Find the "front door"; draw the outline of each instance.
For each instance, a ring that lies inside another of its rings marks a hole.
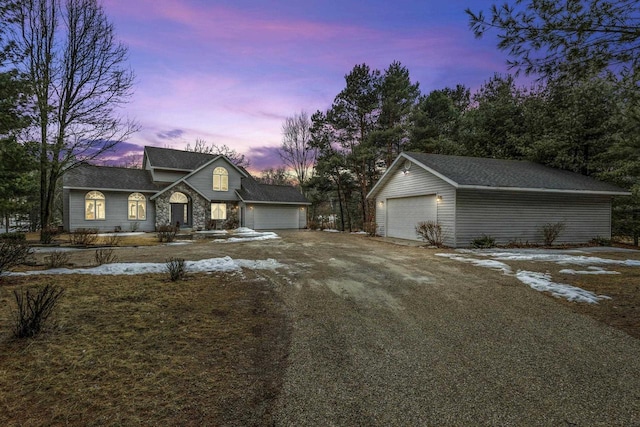
[[[171,203],[171,219],[172,225],[176,225],[180,227],[189,226],[190,224],[189,219],[188,204],[178,203]]]

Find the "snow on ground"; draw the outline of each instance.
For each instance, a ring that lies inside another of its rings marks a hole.
[[[100,237],[120,236],[134,236],[147,234],[144,232],[120,232],[118,233],[100,233],[96,235]]]
[[[522,282],[528,285],[533,289],[544,292],[550,292],[553,296],[567,299],[568,301],[583,302],[594,304],[603,299],[612,299],[604,295],[597,295],[584,289],[566,284],[552,282],[551,275],[543,273],[520,270],[516,273],[516,277]]]
[[[516,249],[512,250],[476,250],[462,249],[454,253],[439,253],[435,255],[458,261],[502,271],[506,275],[513,275],[511,267],[505,261],[550,262],[560,265],[573,265],[586,266],[586,270],[562,269],[559,273],[566,274],[588,274],[592,275],[607,274],[620,274],[619,272],[606,270],[597,265],[616,265],[640,267],[640,260],[615,260],[591,256],[575,255],[579,250]],[[550,274],[520,270],[515,275],[518,280],[536,290],[549,292],[556,297],[563,297],[570,301],[596,303],[602,299],[609,299],[610,297],[603,295],[596,295],[588,291],[571,285],[553,282]]]
[[[279,239],[281,237],[273,232],[258,232],[250,228],[245,227],[241,227],[232,231],[231,234],[233,236],[225,239],[216,239],[212,242],[225,243],[243,242],[252,241],[259,241],[275,239]]]
[[[325,229],[321,231],[335,233],[339,233],[340,231],[336,229]]]
[[[463,262],[470,263],[477,266],[486,267],[502,271],[506,275],[510,275],[512,272],[511,267],[504,263],[499,261],[493,260],[488,260],[472,258],[462,256],[455,254],[439,253],[435,256],[445,257],[454,260]]]
[[[74,269],[62,268],[45,270],[22,272],[9,272],[3,274],[13,276],[24,276],[44,274],[77,274],[100,275],[132,275],[150,273],[167,273],[167,263],[113,263],[111,264],[105,264],[91,268],[82,268]],[[273,270],[286,267],[274,259],[258,260],[233,259],[228,257],[207,259],[196,261],[185,261],[185,268],[187,272],[224,272],[239,271],[243,268],[258,270]]]
[[[640,260],[616,260],[590,256],[575,255],[571,255],[566,251],[553,251],[547,252],[544,250],[538,250],[516,251],[518,250],[504,251],[470,250],[460,250],[461,253],[487,257],[501,261],[533,261],[552,262],[561,265],[591,265],[595,264],[604,265],[613,265],[636,266],[640,267]]]
[[[586,270],[582,270],[564,269],[559,272],[563,274],[580,275],[598,275],[603,274],[607,275],[616,274],[620,274],[619,272],[606,270],[602,268],[593,266],[589,266]]]

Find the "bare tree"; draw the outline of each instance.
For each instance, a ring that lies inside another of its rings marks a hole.
[[[226,145],[217,145],[214,143],[208,143],[202,139],[196,139],[195,143],[193,147],[188,143],[185,150],[195,152],[216,155],[223,155],[229,159],[233,163],[237,166],[245,168],[248,168],[251,164],[250,160],[244,155],[231,148]]]
[[[26,76],[32,92],[35,121],[33,138],[39,142],[40,202],[40,223],[43,230],[51,224],[57,185],[64,172],[84,161],[90,161],[111,150],[120,142],[138,129],[137,124],[118,115],[118,108],[131,97],[134,76],[127,64],[128,48],[116,41],[114,29],[97,0],[25,0],[18,2],[7,22],[11,25],[11,41],[21,57],[18,66]],[[2,7],[11,1],[0,0]]]
[[[283,167],[279,167],[277,168],[269,168],[262,170],[259,178],[257,178],[257,181],[263,184],[280,185],[292,185],[293,181],[291,176],[287,169]]]
[[[292,169],[301,188],[313,175],[317,153],[317,149],[309,146],[311,138],[311,121],[307,113],[303,111],[291,117],[286,118],[282,128],[283,137],[279,153],[284,164]]]

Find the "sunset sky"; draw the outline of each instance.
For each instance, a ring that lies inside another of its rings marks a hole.
[[[372,68],[383,70],[396,60],[409,69],[412,81],[419,82],[422,93],[460,83],[475,90],[496,72],[506,72],[505,54],[497,50],[495,35],[477,41],[469,29],[465,8],[487,11],[494,0],[375,0],[371,1],[339,0],[270,0],[103,0],[103,5],[121,40],[129,46],[131,66],[136,74],[135,94],[123,113],[139,122],[142,129],[121,146],[118,157],[127,153],[140,154],[144,145],[181,149],[198,138],[220,145],[224,144],[250,157],[253,171],[279,165],[276,149],[281,144],[281,127],[285,118],[303,110],[310,113],[330,107],[332,100],[345,86],[344,76],[357,64],[365,63]]]

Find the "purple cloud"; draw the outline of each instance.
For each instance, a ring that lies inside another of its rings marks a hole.
[[[185,134],[185,131],[181,129],[173,129],[171,130],[158,132],[156,135],[159,138],[163,140],[173,140],[179,138]]]
[[[271,146],[263,146],[259,147],[252,147],[247,156],[251,160],[250,172],[256,177],[262,170],[270,168],[276,168],[284,166],[284,165],[279,155],[279,147]]]

